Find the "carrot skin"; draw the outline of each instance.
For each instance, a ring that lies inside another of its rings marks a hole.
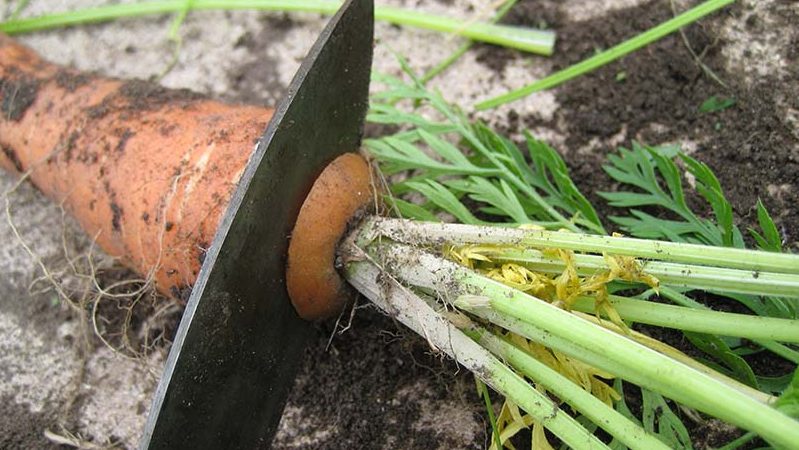
[[[222,104],[186,90],[168,90],[150,82],[117,80],[78,72],[48,63],[32,51],[0,34],[0,167],[15,173],[26,173],[37,188],[76,217],[86,232],[95,238],[102,249],[143,275],[152,277],[159,291],[174,298],[184,298],[196,279],[206,250],[210,244],[233,191],[259,137],[272,115],[272,110],[260,107]]]

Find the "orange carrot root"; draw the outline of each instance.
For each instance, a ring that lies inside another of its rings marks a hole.
[[[351,221],[358,211],[367,208],[374,200],[369,166],[363,158],[356,154],[349,153],[341,156],[328,165],[317,179],[302,206],[289,243],[286,277],[288,291],[293,304],[300,316],[307,320],[317,320],[329,318],[339,314],[351,297],[352,291],[336,270],[335,263],[338,245]]]
[[[186,299],[234,189],[246,165],[256,141],[272,115],[272,110],[257,107],[225,105],[184,90],[169,90],[145,81],[122,81],[81,73],[53,65],[0,33],[0,167],[13,172],[28,174],[32,183],[46,195],[66,208],[109,255],[115,256],[141,274],[151,275],[159,291],[171,297]],[[312,321],[338,314],[349,298],[349,289],[335,269],[336,248],[352,217],[372,201],[369,166],[359,155],[345,154],[330,164],[317,179],[303,205],[290,242],[286,279],[292,301],[301,316]]]
[[[31,182],[46,195],[66,208],[109,255],[117,257],[143,275],[152,275],[159,291],[175,298],[185,297],[196,279],[206,250],[211,243],[221,217],[258,138],[272,115],[272,110],[250,106],[232,106],[209,100],[185,90],[168,90],[148,82],[114,80],[68,70],[46,62],[33,52],[0,34],[0,168],[19,173],[29,173]]]

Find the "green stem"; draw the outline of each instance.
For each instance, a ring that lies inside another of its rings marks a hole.
[[[770,395],[714,370],[692,358],[679,350],[645,334],[629,329],[624,329],[609,321],[597,318],[594,314],[590,314],[572,310],[574,315],[611,331],[629,338],[636,342],[706,375],[762,403],[769,404],[777,399]]]
[[[545,55],[551,55],[554,45],[554,32],[483,23],[475,23],[463,28],[460,20],[415,11],[389,7],[376,7],[375,12],[375,19],[399,25],[405,25],[459,35],[470,39],[494,44]],[[178,12],[185,8],[185,0],[165,0],[154,2],[144,2],[110,5],[83,9],[71,12],[57,13],[32,18],[14,19],[0,24],[0,30],[10,35],[70,26],[109,21],[118,19]],[[341,7],[341,2],[320,0],[196,0],[191,7],[192,10],[225,10],[246,9],[274,11],[308,12],[326,14],[333,14]]]
[[[624,379],[635,383],[673,399],[688,406],[720,418],[740,427],[753,430],[775,444],[787,446],[789,442],[799,440],[799,428],[794,420],[741,392],[689,367],[678,363],[654,351],[638,345],[615,333],[604,336],[592,329],[587,321],[580,324],[571,324],[561,329],[561,323],[552,323],[553,318],[548,316],[546,324],[537,323],[542,327],[533,333],[526,332],[536,326],[517,326],[510,328],[513,332],[538,341],[544,345],[552,345],[553,341],[545,336],[569,334],[566,339],[594,356],[585,361]],[[535,319],[522,308],[516,308],[508,303],[516,299],[501,299],[492,296],[491,307],[511,317],[522,317],[520,324],[526,324]],[[456,305],[480,317],[484,316],[483,311],[463,301],[456,301]],[[608,359],[605,363],[596,364],[598,359]],[[567,347],[562,352],[569,354]]]
[[[475,376],[475,382],[478,393],[483,397],[484,402],[491,426],[493,439],[497,449],[502,449],[502,445],[499,428],[498,428],[495,414],[489,391],[485,383]]]
[[[714,267],[653,261],[646,261],[641,264],[642,273],[656,277],[661,284],[694,289],[756,295],[770,295],[784,297],[799,297],[799,275]],[[483,254],[496,262],[513,262],[524,266],[535,272],[558,274],[565,270],[567,264],[558,257],[548,256],[537,250],[518,250],[499,247]],[[610,264],[601,256],[577,254],[573,256],[577,273],[583,277],[610,270]]]
[[[763,340],[754,340],[752,341],[759,345],[777,355],[782,357],[787,360],[795,364],[799,364],[799,352],[785,345],[778,342]]]
[[[483,110],[493,108],[525,97],[535,92],[551,88],[603,66],[680,29],[725,6],[731,4],[735,0],[709,0],[665,22],[642,33],[609,49],[538,81],[513,91],[484,101],[476,105],[476,110]]]
[[[757,436],[755,433],[749,432],[744,434],[738,438],[719,448],[716,450],[736,450],[745,444],[755,439]]]
[[[609,449],[604,444],[570,416],[559,408],[549,397],[537,390],[499,360],[459,330],[434,310],[423,300],[388,276],[386,272],[363,252],[364,260],[348,264],[344,275],[352,285],[390,316],[400,321],[426,339],[434,350],[445,352],[498,392],[517,404],[565,443],[576,449]],[[356,245],[351,244],[349,250],[361,251]]]
[[[404,274],[413,286],[433,286],[438,278],[444,279],[451,290],[462,286],[456,281],[449,280],[453,263],[433,256],[419,250],[392,243],[374,236],[367,226],[356,231],[364,242],[380,241],[384,256],[391,262],[391,255],[405,251],[409,253],[400,261],[393,261],[392,265],[404,267]],[[601,369],[612,373],[615,364],[600,354],[594,354],[577,345],[566,336],[558,336],[545,332],[513,318],[503,316],[494,311],[487,310],[482,317],[509,330],[524,329],[528,336],[534,331],[540,332],[535,340]],[[665,344],[634,331],[630,331],[631,335],[627,335],[638,343],[692,368],[762,403],[768,403],[774,399],[770,396],[712,370]],[[570,314],[584,321],[618,334],[624,334],[624,331],[607,321],[599,321],[595,316],[575,311]],[[446,303],[451,303],[454,295],[433,288],[432,292],[445,297]],[[460,266],[454,265],[466,274],[478,275]],[[419,266],[422,257],[432,266],[430,267]],[[557,311],[563,311],[553,306]]]
[[[755,343],[795,364],[799,364],[799,352],[781,343],[770,340],[756,339],[752,339]],[[672,289],[663,286],[659,291],[659,295],[673,302],[683,306],[701,310],[711,310],[708,307]]]
[[[474,41],[470,40],[462,44],[454,53],[421,76],[419,80],[422,84],[425,84],[438,75],[446,70],[470,49],[474,45]],[[517,3],[517,0],[510,0],[505,2],[492,19],[490,23],[495,23],[505,16],[510,9]]]
[[[501,359],[509,363],[515,368],[529,378],[541,385],[606,431],[632,449],[667,449],[669,448],[652,435],[647,434],[643,428],[631,421],[567,378],[515,346],[506,340],[492,334],[483,328],[472,325],[463,328],[465,333]]]
[[[417,222],[406,221],[401,219],[373,218],[372,222],[378,232],[396,241],[420,244],[437,245],[444,242],[454,245],[469,244],[485,244],[511,246],[523,248],[557,248],[589,253],[632,256],[636,258],[749,270],[753,276],[760,271],[799,275],[799,255],[682,243],[544,230],[535,230],[503,227]]]
[[[473,45],[474,41],[469,41],[464,43],[458,47],[455,52],[425,73],[418,79],[422,84],[426,84],[435,77],[446,70],[466,53]]]
[[[546,31],[536,30],[512,26],[481,23],[473,23],[463,28],[463,20],[440,17],[404,9],[385,7],[378,7],[375,11],[375,18],[399,25],[409,25],[441,32],[457,34],[470,39],[543,55],[551,55],[554,47],[554,33]]]
[[[608,300],[623,319],[635,322],[688,331],[745,338],[799,343],[799,320],[791,320],[696,309],[652,302],[611,295]],[[595,299],[588,297],[580,297],[572,304],[572,309],[592,314],[595,310]]]
[[[486,310],[479,313],[481,318],[508,330],[523,330],[517,334],[529,336],[535,341],[584,362],[589,365],[608,372],[620,371],[618,376],[622,378],[628,378],[624,367],[618,367],[614,361],[600,354],[593,353],[574,343],[567,337],[554,336],[549,332],[510,316],[491,310]],[[639,344],[649,348],[710,377],[760,403],[769,403],[775,400],[773,397],[731,378],[712,370],[677,350],[661,342],[635,331],[631,331],[629,337]],[[595,325],[618,334],[625,333],[607,320],[599,321],[595,316],[578,312],[572,312],[575,316]]]
[[[183,23],[191,10],[196,0],[183,0],[184,4],[183,8],[179,10],[171,25],[170,24],[169,36],[170,40],[177,42],[181,40],[179,33],[180,28]]]
[[[415,286],[440,293],[443,299],[454,300],[455,306],[481,317],[487,312],[495,312],[519,319],[533,328],[537,328],[546,335],[569,341],[571,347],[576,347],[609,363],[597,367],[666,396],[685,405],[715,416],[730,423],[756,432],[776,445],[790,447],[799,441],[799,427],[795,420],[740,391],[686,365],[682,364],[631,340],[545,302],[477,274],[463,267],[412,247],[375,241],[372,245],[378,260],[384,261],[400,279]],[[552,341],[526,332],[522,327],[511,331],[549,346]],[[557,349],[578,359],[580,357],[565,350]]]
[[[501,313],[520,318],[525,323],[535,323],[545,333],[566,336],[577,345],[596,355],[604,355],[610,362],[604,369],[615,375],[659,393],[681,403],[741,427],[754,431],[775,444],[786,446],[791,442],[799,442],[799,427],[796,421],[736,390],[687,366],[678,363],[654,351],[634,343],[626,338],[614,333],[604,335],[588,325],[587,321],[570,324],[526,307],[532,302],[543,303],[535,300],[521,304],[518,298],[500,298],[504,293],[487,293],[491,298],[491,308]],[[480,310],[465,302],[455,304],[481,317]],[[523,328],[514,328],[513,332],[525,335]],[[487,286],[481,282],[472,286]],[[535,333],[524,337],[533,338]]]

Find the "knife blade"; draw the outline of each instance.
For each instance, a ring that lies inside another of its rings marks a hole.
[[[373,33],[373,5],[371,0],[348,0],[329,22],[299,69],[251,157],[209,249],[182,318],[152,404],[141,443],[141,449],[256,448],[268,447],[276,430],[286,398],[313,330],[311,324],[299,318],[290,303],[284,282],[288,239],[301,205],[314,180],[328,162],[344,152],[355,151],[360,143],[368,99]]]

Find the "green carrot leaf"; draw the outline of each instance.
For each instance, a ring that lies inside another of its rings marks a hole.
[[[574,183],[569,174],[567,166],[559,154],[545,143],[535,138],[526,130],[524,133],[529,153],[534,169],[531,182],[548,195],[548,200],[573,216],[580,215],[600,229],[602,228],[601,221],[593,206],[579,190]]]
[[[795,370],[790,383],[783,393],[775,403],[775,407],[786,414],[798,419],[799,419],[799,369]]]
[[[628,190],[598,193],[613,206],[630,209],[627,216],[610,218],[633,236],[645,238],[739,247],[744,247],[742,234],[733,221],[732,207],[725,196],[718,180],[708,166],[670,147],[648,147],[633,141],[632,149],[619,148],[619,155],[611,155],[604,170],[615,180],[627,186]],[[690,176],[694,181],[694,189],[709,205],[714,212],[715,220],[702,219],[693,212],[686,200],[686,188],[682,181],[683,176]],[[671,217],[659,218],[638,208],[654,209],[667,212]],[[675,162],[676,157],[685,164],[684,174]]]
[[[642,396],[643,424],[645,429],[656,436],[667,445],[675,449],[684,449],[688,450],[693,448],[688,432],[685,426],[679,418],[672,410],[664,398],[660,395],[647,389],[641,389]]]
[[[421,206],[392,196],[384,195],[384,200],[390,208],[395,208],[400,212],[401,217],[409,219],[432,222],[441,222],[432,212]]]
[[[391,135],[376,139],[366,139],[364,143],[367,149],[378,161],[382,170],[390,175],[401,171],[410,171],[413,177],[423,180],[435,180],[439,184],[478,203],[473,209],[504,218],[512,223],[527,223],[534,221],[556,228],[605,233],[599,217],[591,205],[574,184],[562,159],[553,149],[527,135],[529,158],[510,140],[498,134],[482,123],[472,121],[456,107],[446,102],[439,93],[427,90],[412,71],[400,58],[400,62],[411,81],[407,82],[388,76],[374,76],[388,89],[372,96],[372,108],[367,118],[381,124],[396,125],[404,128]],[[400,181],[400,188],[392,188],[392,192],[398,195],[409,190],[432,189],[429,184],[413,185]],[[438,196],[438,201],[427,197],[438,208],[453,207],[453,203]],[[436,123],[426,118],[437,115],[445,119]],[[467,217],[459,207],[455,218]],[[437,114],[429,114],[430,108]],[[419,112],[424,107],[425,115]]]
[[[423,195],[438,207],[456,217],[461,223],[470,224],[479,224],[481,223],[458,198],[444,186],[433,180],[428,180],[425,182],[410,182],[406,184]]]
[[[682,153],[680,157],[686,165],[688,172],[694,176],[696,181],[696,190],[702,195],[712,208],[716,218],[716,222],[721,233],[722,243],[725,246],[732,246],[735,244],[741,244],[734,246],[743,247],[742,242],[733,242],[740,237],[734,235],[740,233],[733,223],[732,207],[725,197],[720,184],[716,176],[707,165]]]
[[[505,181],[500,179],[498,183],[493,183],[486,178],[476,177],[469,177],[464,183],[460,183],[462,190],[473,200],[491,205],[499,211],[501,215],[509,217],[516,223],[529,223],[530,221],[516,194]]]
[[[782,239],[779,232],[770,215],[760,199],[758,199],[757,206],[757,214],[759,226],[762,231],[762,235],[752,228],[748,229],[756,241],[760,249],[768,251],[782,252]]]
[[[464,154],[453,145],[441,138],[430,133],[421,127],[418,131],[420,136],[428,146],[444,159],[455,165],[466,167],[473,167],[473,165]]]
[[[727,370],[719,370],[720,372],[725,373],[752,387],[759,388],[757,379],[752,369],[749,365],[741,356],[737,355],[723,339],[718,336],[688,332],[683,333],[691,342],[695,346],[710,356],[716,361],[724,366]]]
[[[699,113],[710,113],[715,112],[722,111],[731,107],[736,104],[736,100],[733,98],[727,98],[723,97],[711,96],[702,103],[699,108]]]

